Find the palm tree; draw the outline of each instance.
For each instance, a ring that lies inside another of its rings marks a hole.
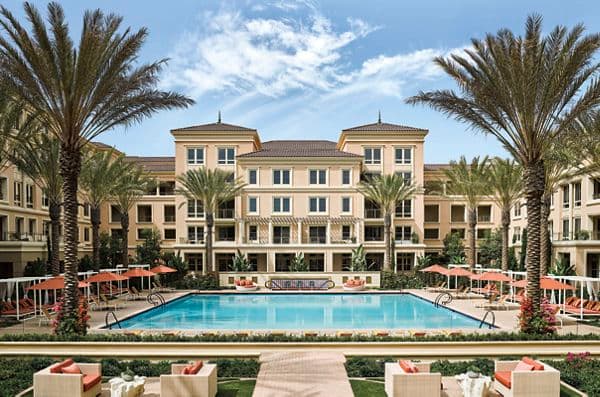
[[[207,268],[216,271],[212,258],[212,252],[214,219],[214,215],[220,205],[223,203],[233,199],[240,194],[245,185],[240,178],[233,180],[233,174],[219,169],[208,169],[204,168],[192,169],[177,177],[177,181],[180,186],[176,190],[177,193],[182,195],[188,200],[197,200],[203,203],[206,219],[206,258],[205,260],[206,266],[203,266],[202,273],[206,274]]]
[[[14,149],[17,144],[28,140],[29,138],[40,130],[39,125],[33,117],[24,114],[22,104],[14,102],[11,98],[8,97],[4,91],[0,89],[0,172],[4,171],[9,165],[12,159]]]
[[[421,92],[407,101],[413,104],[422,103],[468,124],[475,130],[494,136],[522,167],[524,176],[524,195],[526,199],[528,240],[527,247],[528,296],[532,299],[534,308],[539,309],[541,293],[539,286],[540,272],[540,221],[541,199],[544,192],[545,170],[544,163],[552,142],[569,133],[567,128],[574,120],[600,103],[600,81],[593,78],[600,67],[594,58],[600,47],[600,34],[584,35],[584,26],[578,25],[570,30],[562,26],[556,26],[547,36],[542,36],[542,19],[538,14],[527,18],[525,36],[518,36],[504,28],[496,34],[487,34],[484,39],[473,39],[471,48],[460,54],[437,58],[435,62],[457,83],[457,90],[438,90],[430,92]]]
[[[416,192],[416,186],[406,182],[403,176],[396,174],[389,174],[381,176],[376,176],[360,183],[358,190],[365,198],[373,202],[383,211],[384,219],[384,240],[385,250],[383,267],[385,271],[391,271],[394,252],[394,241],[391,237],[392,233],[392,216],[398,202],[412,198]]]
[[[5,6],[0,7],[0,25],[2,32],[0,39],[0,85],[10,99],[22,103],[29,114],[34,115],[47,130],[58,139],[61,145],[60,158],[60,173],[63,179],[65,287],[58,333],[84,332],[76,327],[67,326],[76,323],[78,299],[77,277],[78,261],[78,181],[81,165],[81,150],[88,142],[104,132],[119,126],[129,126],[160,110],[187,107],[194,101],[174,93],[157,90],[158,77],[167,60],[137,65],[140,50],[148,34],[145,28],[135,31],[127,29],[120,33],[122,18],[113,14],[104,14],[101,10],[87,11],[84,16],[78,45],[74,44],[62,7],[53,1],[47,5],[47,23],[36,7],[29,3],[24,3],[25,15],[31,26],[28,31]]]
[[[487,156],[480,160],[480,157],[474,157],[471,163],[467,163],[466,157],[462,156],[458,162],[454,161],[450,161],[450,168],[444,170],[444,174],[446,182],[445,194],[460,196],[466,201],[467,207],[467,218],[469,230],[470,265],[473,269],[477,261],[476,233],[476,229],[478,218],[477,211],[479,204],[482,200],[483,196],[490,194],[489,178],[490,170],[489,160]]]
[[[115,194],[116,181],[123,175],[132,172],[133,163],[124,161],[124,155],[118,155],[112,150],[103,151],[97,150],[91,150],[84,159],[80,176],[80,181],[82,189],[82,195],[90,206],[90,219],[92,227],[92,238],[93,260],[94,268],[98,271],[100,263],[99,255],[100,241],[99,232],[101,220],[101,208],[104,203],[109,201]]]
[[[60,222],[62,199],[62,179],[59,172],[60,164],[60,142],[52,136],[45,133],[40,133],[25,140],[21,140],[15,144],[14,150],[9,157],[11,161],[21,172],[29,177],[44,193],[48,201],[48,208],[51,227],[50,240],[50,260],[52,275],[58,275],[60,271],[59,247]]]
[[[494,201],[501,210],[502,246],[502,253],[501,266],[503,271],[507,271],[509,263],[509,237],[510,215],[511,208],[515,205],[520,205],[517,200],[521,197],[522,191],[522,174],[521,167],[512,160],[508,159],[495,158],[491,163],[489,181],[492,195]]]
[[[144,172],[142,168],[138,166],[120,168],[125,172],[118,176],[116,182],[114,182],[113,199],[116,204],[120,214],[120,218],[122,238],[122,264],[126,269],[129,261],[128,252],[129,212],[144,194],[156,183],[154,179]]]

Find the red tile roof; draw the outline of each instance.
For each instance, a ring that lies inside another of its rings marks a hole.
[[[262,149],[257,151],[239,155],[240,158],[280,157],[332,157],[361,158],[362,156],[355,154],[338,150],[335,142],[324,140],[275,140],[262,143]]]

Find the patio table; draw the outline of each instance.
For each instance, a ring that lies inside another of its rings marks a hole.
[[[465,397],[487,397],[493,395],[491,392],[492,386],[492,381],[490,377],[486,376],[481,376],[474,378],[470,377],[466,374],[455,375],[455,378],[458,382],[462,390]]]
[[[135,375],[133,381],[127,381],[120,377],[117,377],[109,380],[111,397],[139,397],[143,395],[146,378],[144,377]]]

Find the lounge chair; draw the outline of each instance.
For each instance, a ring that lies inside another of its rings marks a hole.
[[[158,292],[171,292],[175,291],[175,288],[164,286],[162,284],[159,280],[156,280],[156,281],[152,283],[155,288]]]
[[[564,312],[569,315],[581,315],[589,317],[590,316],[600,316],[600,307],[599,302],[584,300],[583,301],[579,298],[573,297],[569,297],[565,302],[564,308]]]
[[[400,362],[385,363],[385,390],[388,397],[422,396],[441,397],[441,392],[442,378],[440,373],[430,373],[430,363],[415,363],[401,360]]]
[[[443,282],[434,287],[427,288],[426,290],[430,292],[439,292],[446,291],[446,287],[445,289],[447,283],[445,282]]]
[[[497,300],[489,303],[485,303],[482,307],[485,309],[490,310],[507,310],[511,308],[515,308],[519,307],[519,304],[512,303],[508,302],[507,301],[510,295],[506,294],[504,295],[503,295]]]
[[[50,313],[48,309],[49,308],[42,307],[41,311],[42,315],[40,318],[38,327],[39,326],[40,328],[43,322],[47,324],[52,324],[56,317],[56,313]]]
[[[131,285],[130,289],[138,298],[136,299],[146,299],[147,295],[148,294],[142,295],[143,294],[139,291],[138,291],[136,287],[132,286]]]
[[[161,397],[182,397],[186,396],[209,397],[214,397],[217,392],[217,366],[214,364],[209,364],[199,361],[191,365],[185,364],[171,364],[171,375],[160,375]]]
[[[486,306],[492,305],[496,300],[498,296],[497,294],[492,294],[487,297],[487,301],[484,302],[480,304],[476,304],[475,307],[478,308],[486,308]]]
[[[505,397],[560,397],[560,372],[545,363],[543,364],[528,357],[524,357],[519,361],[495,361],[494,388]]]
[[[101,392],[101,365],[94,363],[74,363],[72,359],[69,359],[48,367],[34,374],[33,378],[34,390],[34,396],[55,397],[97,397]]]

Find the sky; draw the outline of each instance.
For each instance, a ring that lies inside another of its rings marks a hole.
[[[262,141],[277,139],[327,139],[336,141],[342,129],[377,121],[377,113],[381,111],[382,121],[429,129],[425,147],[425,163],[444,163],[464,155],[468,158],[479,155],[507,155],[494,138],[485,136],[429,108],[405,104],[405,99],[421,90],[455,88],[452,81],[433,64],[432,58],[463,51],[472,40],[506,27],[521,35],[527,15],[539,12],[544,18],[544,31],[549,31],[558,24],[572,26],[582,22],[590,32],[600,32],[600,2],[573,0],[568,2],[557,0],[437,0],[404,1],[356,0],[317,1],[313,0],[233,0],[229,1],[197,0],[160,1],[156,0],[62,0],[74,40],[78,38],[84,11],[93,7],[124,17],[123,27],[149,28],[149,37],[139,56],[139,62],[151,62],[164,58],[170,59],[161,77],[160,88],[180,92],[194,99],[197,104],[184,110],[160,112],[136,125],[107,132],[98,139],[130,155],[155,156],[171,156],[175,151],[170,129],[215,122],[219,110],[225,122],[258,129]],[[14,0],[4,0],[3,4],[23,19],[22,2]],[[45,8],[46,1],[34,1],[40,8]]]

